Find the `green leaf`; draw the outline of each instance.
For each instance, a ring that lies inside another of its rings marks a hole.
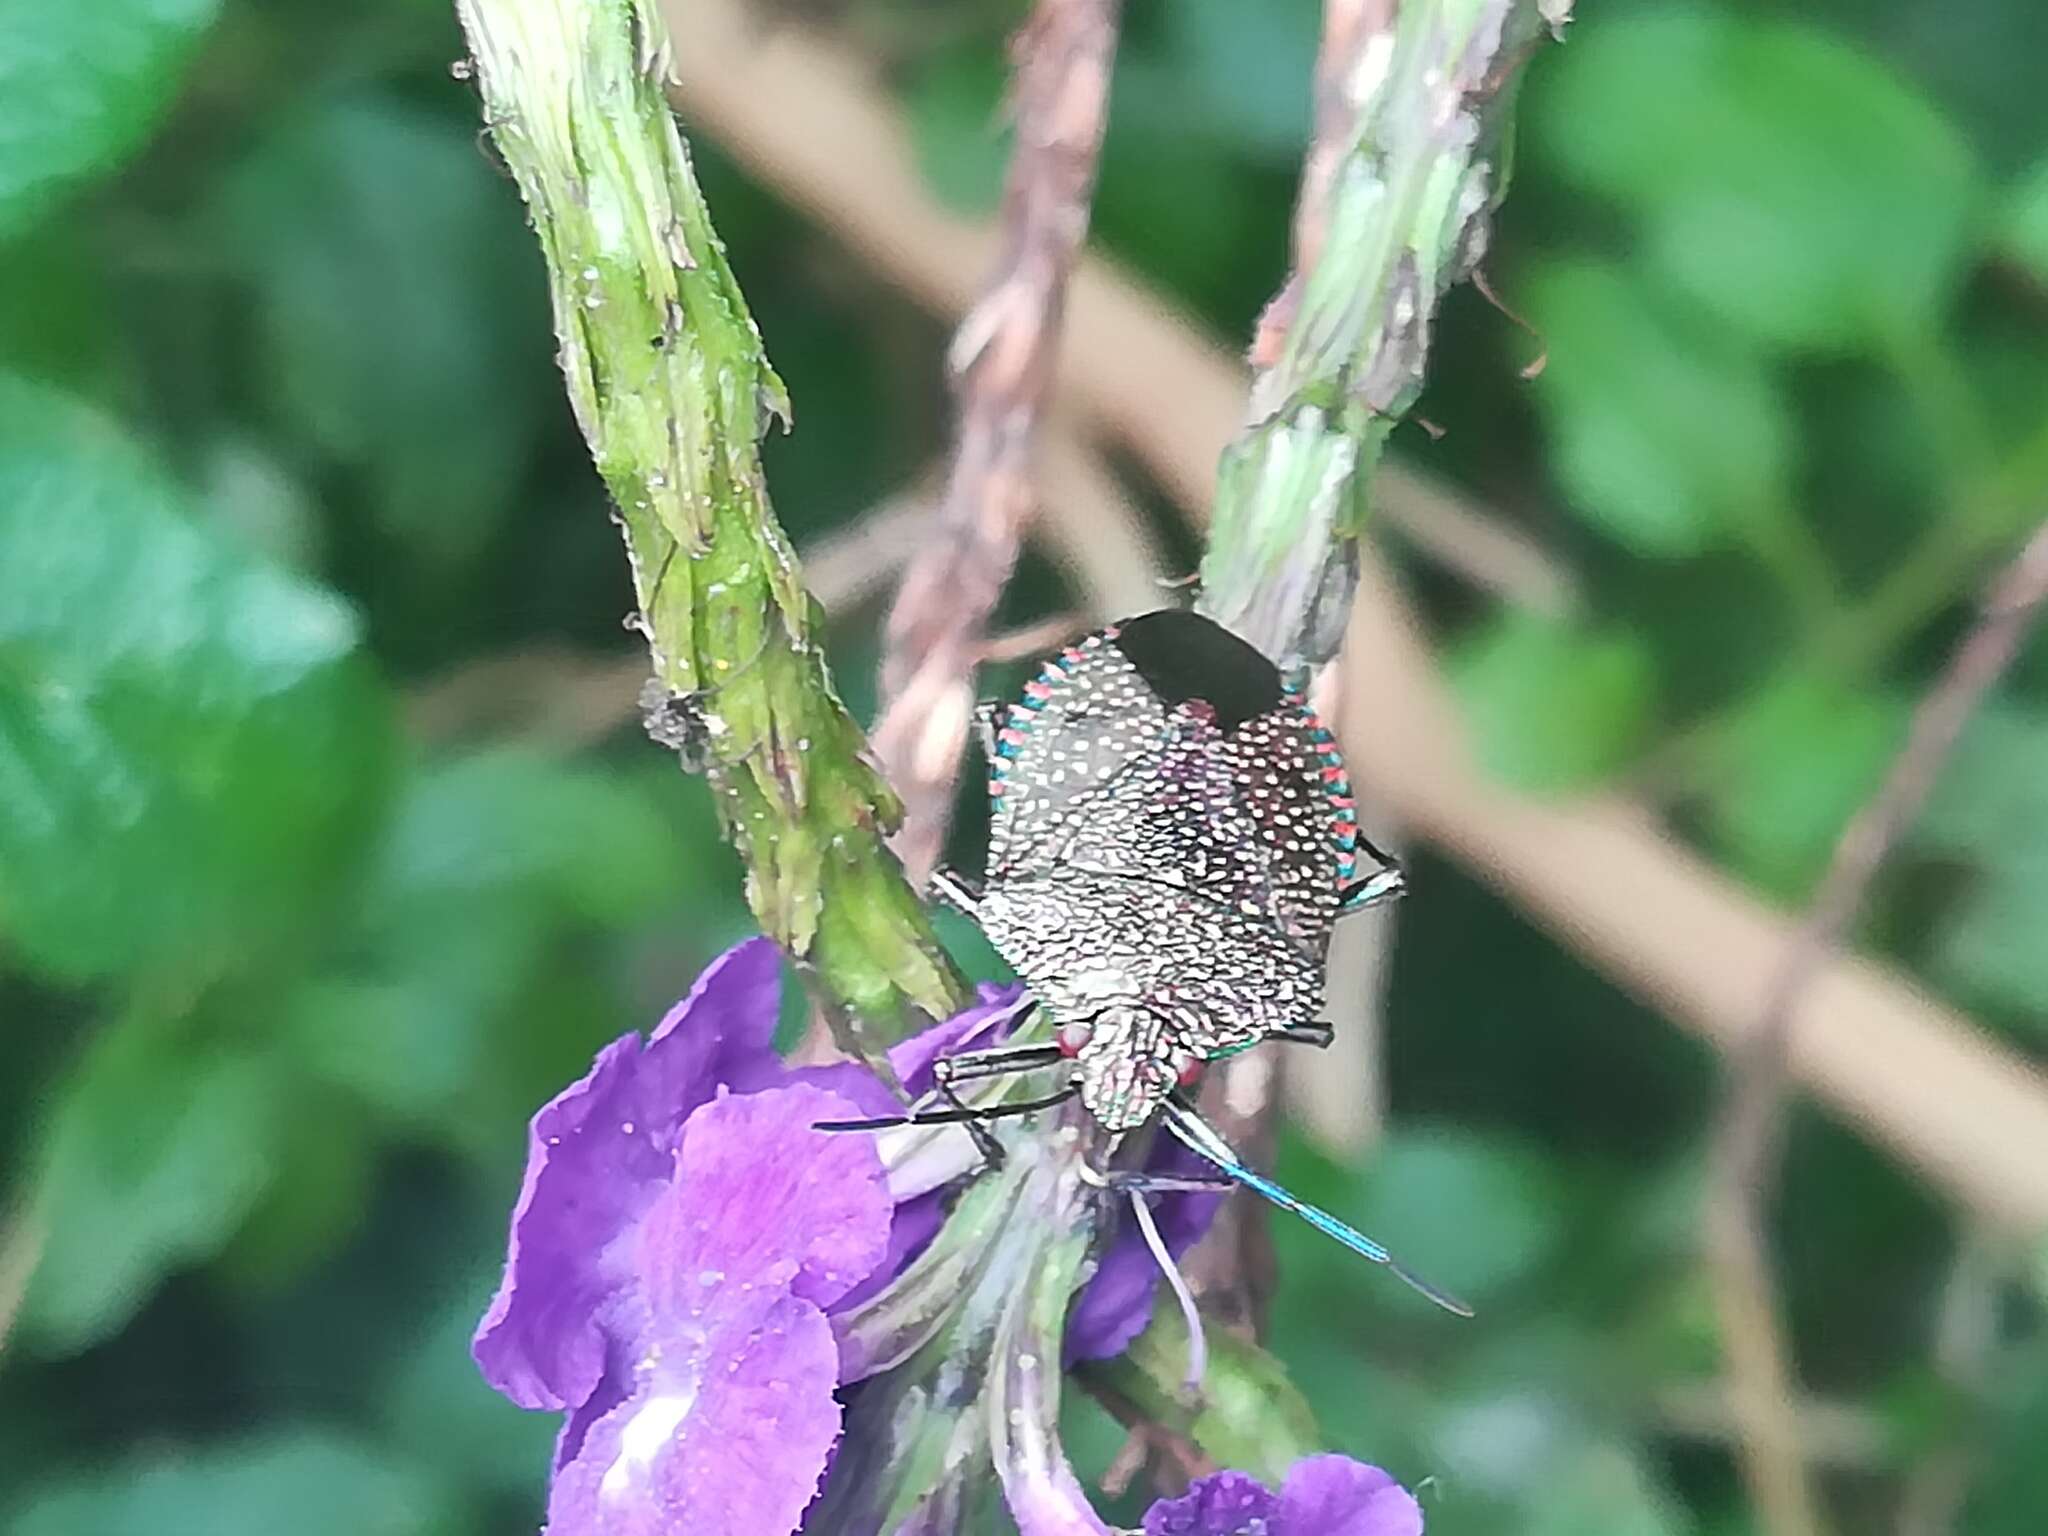
[[[444,1487],[427,1473],[386,1452],[324,1430],[291,1428],[185,1450],[153,1451],[104,1469],[70,1475],[27,1499],[11,1528],[17,1536],[273,1536],[288,1531],[297,1536],[455,1536],[472,1528]]]
[[[352,615],[335,597],[246,557],[188,519],[182,497],[160,469],[104,418],[57,393],[0,376],[0,804],[0,926],[36,966],[77,979],[164,960],[198,975],[253,953],[315,909],[338,870],[352,858],[376,799],[387,742],[386,699],[354,654],[358,635]]]
[[[138,1014],[104,1030],[58,1090],[37,1150],[32,1203],[46,1240],[24,1304],[23,1330],[34,1347],[51,1354],[75,1353],[111,1335],[139,1308],[161,1278],[219,1252],[269,1187],[282,1107],[274,1064],[245,1049],[215,1043],[199,1048],[163,1020]]]
[[[279,1074],[271,1090],[280,1108],[269,1154],[272,1175],[265,1190],[213,1268],[213,1277],[251,1292],[277,1291],[333,1256],[356,1234],[372,1204],[378,1153],[364,1110],[293,1071]],[[376,1048],[366,1040],[360,1049]]]
[[[1381,1241],[1393,1245],[1400,1256],[1468,1300],[1477,1301],[1523,1279],[1555,1254],[1564,1235],[1565,1197],[1546,1161],[1509,1139],[1447,1128],[1402,1129],[1377,1150],[1360,1179],[1360,1195],[1347,1202],[1348,1216]],[[1390,1296],[1426,1309],[1430,1303],[1390,1288]]]
[[[346,966],[301,988],[281,1010],[282,1026],[309,1070],[394,1122],[448,1134],[466,1124],[458,1106],[487,1101],[502,1081],[520,1114],[532,1108],[525,1069],[505,1075],[507,1055],[519,1056],[536,993],[567,966],[581,980],[587,972],[565,952],[595,929],[626,928],[668,908],[682,893],[686,851],[654,806],[648,781],[554,762],[538,755],[503,750],[424,770],[411,781],[370,871]],[[583,1048],[569,1017],[533,1021],[570,1056]]]
[[[1278,162],[1297,158],[1306,142],[1310,123],[1310,95],[1319,31],[1318,8],[1305,0],[1272,0],[1251,8],[1230,0],[1177,0],[1162,12],[1168,54],[1172,59],[1192,116],[1199,118],[1204,130],[1239,152]]]
[[[2048,157],[2035,165],[2009,193],[2000,236],[2000,246],[2004,253],[2027,269],[2037,281],[2048,282]]]
[[[104,391],[110,381],[114,309],[97,261],[76,232],[61,222],[43,225],[0,250],[0,369],[96,395]]]
[[[1780,382],[1752,350],[1646,293],[1623,267],[1588,259],[1541,265],[1528,281],[1527,307],[1548,348],[1549,362],[1535,396],[1552,442],[1553,471],[1576,513],[1641,556],[1672,557],[1700,554],[1789,505],[1794,452],[1787,402]]]
[[[1681,1536],[1693,1528],[1688,1517],[1633,1454],[1610,1442],[1591,1442],[1548,1465],[1540,1478],[1532,1478],[1527,1489],[1526,1522],[1518,1526],[1523,1536]]]
[[[1534,791],[1564,791],[1591,784],[1627,762],[1643,740],[1654,700],[1655,674],[1646,646],[1632,633],[1587,633],[1560,622],[1528,614],[1506,614],[1491,622],[1453,658],[1453,680],[1474,730],[1479,758],[1490,774]]]
[[[560,1423],[554,1416],[522,1411],[486,1384],[470,1355],[470,1340],[498,1282],[495,1270],[456,1290],[449,1304],[438,1309],[421,1334],[407,1339],[384,1388],[375,1395],[381,1421],[394,1444],[432,1445],[437,1465],[457,1469],[466,1483],[531,1500],[540,1496],[540,1471],[548,1465]]]
[[[1935,926],[1932,966],[1940,978],[2044,1031],[2048,1026],[2040,1001],[2048,995],[2048,945],[2042,942],[2042,913],[2048,910],[2048,728],[2048,716],[1996,702],[1974,717],[1935,787],[1919,829],[1924,844],[1970,856],[1973,864],[1966,887]]]
[[[142,144],[169,105],[185,68],[218,10],[218,0],[95,0],[86,4],[47,3],[43,0],[0,0],[0,160],[0,239],[10,236],[41,216],[51,204],[86,178],[113,167]]]
[[[385,99],[366,96],[328,101],[287,122],[236,172],[223,209],[229,263],[245,273],[254,290],[257,345],[272,395],[289,426],[320,458],[366,477],[375,514],[412,560],[443,568],[471,557],[515,498],[553,386],[543,288],[511,199],[478,147],[472,129]]]
[[[1574,35],[1531,116],[1538,141],[1569,177],[1621,203],[1643,226],[1642,257],[1675,289],[1758,341],[1793,348],[1838,349],[1929,329],[1949,305],[1964,274],[1984,194],[1981,175],[1956,127],[1897,75],[1841,38],[1810,27],[1688,8],[1609,18]]]
[[[978,46],[949,49],[924,60],[908,83],[905,95],[906,115],[917,163],[925,181],[943,203],[963,213],[982,214],[993,212],[1000,202],[1010,139],[1003,121],[1003,102],[1008,76],[999,51]]]
[[[1848,689],[1818,676],[1780,676],[1747,701],[1732,722],[1714,776],[1707,820],[1719,846],[1744,874],[1768,890],[1789,898],[1804,894],[1825,870],[1840,834],[1856,811],[1874,794],[1904,737],[1908,710],[1897,700]]]

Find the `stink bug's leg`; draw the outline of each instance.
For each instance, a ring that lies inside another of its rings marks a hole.
[[[1394,900],[1407,893],[1406,875],[1399,864],[1392,864],[1364,880],[1352,882],[1342,887],[1339,893],[1339,914],[1347,915]]]
[[[899,1115],[856,1120],[815,1122],[812,1129],[829,1132],[872,1131],[908,1126],[979,1123],[1031,1114],[1063,1104],[1074,1096],[1078,1089],[1069,1087],[1038,1099],[1002,1104],[985,1108],[969,1107],[964,1109],[922,1110],[914,1109]]]
[[[1065,1059],[1057,1045],[1027,1046],[994,1047],[936,1059],[932,1065],[936,1093],[955,1109],[966,1110],[970,1108],[956,1093],[959,1084],[1026,1072],[1058,1064]],[[999,1143],[978,1121],[970,1120],[965,1124],[986,1164],[992,1168],[1001,1166],[1005,1158]]]
[[[985,1168],[992,1170],[1001,1168],[1007,1160],[1001,1144],[980,1118],[968,1118],[961,1122],[982,1159]],[[956,1092],[948,1079],[935,1073],[935,1092],[950,1108],[972,1116],[973,1110]]]
[[[1308,1045],[1319,1049],[1329,1047],[1334,1037],[1334,1028],[1326,1022],[1285,1026],[1271,1030],[1264,1037],[1267,1041]]]
[[[997,733],[1006,707],[1001,702],[984,700],[973,707],[973,719],[986,760],[993,764],[997,758]]]
[[[967,1126],[984,1158],[997,1167],[1002,1161],[1001,1150],[988,1135],[981,1122],[1036,1111],[1064,1101],[1076,1090],[1070,1086],[1049,1097],[1017,1104],[1001,1104],[984,1108],[965,1104],[957,1095],[958,1084],[1029,1072],[1058,1064],[1067,1059],[1056,1044],[1039,1046],[1001,1046],[939,1058],[933,1062],[934,1094],[949,1106],[943,1110],[930,1107],[923,1099],[900,1115],[859,1121],[824,1122],[814,1128],[831,1131],[885,1129],[897,1126],[957,1123]]]
[[[1227,1191],[1236,1187],[1233,1181],[1220,1173],[1213,1176],[1190,1176],[1153,1174],[1139,1171],[1109,1173],[1104,1180],[1105,1186],[1114,1191],[1127,1194],[1176,1193],[1211,1193]]]
[[[1359,1255],[1390,1270],[1397,1278],[1437,1305],[1460,1316],[1473,1316],[1470,1306],[1439,1289],[1400,1265],[1385,1247],[1329,1213],[1300,1199],[1278,1184],[1246,1167],[1222,1136],[1178,1094],[1167,1101],[1164,1111],[1167,1129],[1192,1150],[1216,1166],[1229,1179],[1248,1188],[1271,1203],[1298,1216]]]
[[[1340,889],[1339,904],[1340,914],[1349,914],[1396,899],[1407,892],[1407,880],[1404,867],[1398,859],[1379,848],[1361,832],[1357,836],[1358,845],[1382,867],[1367,879],[1350,883]]]
[[[970,918],[976,917],[981,893],[979,882],[948,867],[942,866],[934,870],[930,878],[931,893]]]
[[[935,1081],[942,1086],[951,1086],[992,1077],[1020,1073],[1057,1065],[1068,1059],[1057,1044],[1001,1046],[937,1058],[932,1064]]]

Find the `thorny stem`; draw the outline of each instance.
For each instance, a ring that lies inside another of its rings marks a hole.
[[[1706,1238],[1733,1382],[1732,1404],[1743,1427],[1744,1468],[1765,1529],[1775,1536],[1802,1536],[1821,1529],[1794,1416],[1786,1351],[1770,1273],[1763,1219],[1784,1119],[1785,1085],[1797,1003],[1808,985],[1833,957],[1889,849],[1917,815],[1969,717],[2008,665],[2048,599],[2048,524],[2043,524],[1990,587],[1977,620],[1915,713],[1908,739],[1880,790],[1843,832],[1819,892],[1782,959],[1753,1032],[1733,1058],[1730,1091],[1715,1134]]]
[[[1421,391],[1433,314],[1444,292],[1472,271],[1484,252],[1491,214],[1506,186],[1504,145],[1511,85],[1543,22],[1561,28],[1569,4],[1550,0],[1328,0],[1316,76],[1314,127],[1295,220],[1295,269],[1263,317],[1250,355],[1255,371],[1247,427],[1224,454],[1207,557],[1202,565],[1202,609],[1283,663],[1327,661],[1339,643],[1355,582],[1353,546],[1370,512],[1372,476],[1387,437]]]
[[[1021,533],[1034,508],[1032,456],[1051,381],[1068,280],[1085,236],[1107,110],[1119,0],[1041,0],[1015,41],[1015,143],[1003,195],[1001,256],[991,280],[956,330],[950,358],[959,415],[956,447],[932,539],[907,570],[888,621],[882,667],[883,710],[875,730],[875,750],[907,807],[896,848],[915,878],[923,878],[937,861],[968,729],[982,633],[1015,563]]]
[[[884,839],[901,815],[893,794],[867,761],[861,734],[835,696],[815,638],[821,621],[769,504],[758,447],[770,420],[789,411],[713,226],[662,90],[670,72],[668,37],[653,0],[457,0],[491,134],[520,187],[548,269],[563,372],[573,407],[617,511],[655,678],[711,718],[710,771],[720,814],[747,868],[747,898],[757,919],[812,978],[846,1045],[869,1058],[908,1029],[912,1007],[943,1017],[965,996]]]
[[[1250,354],[1255,369],[1245,430],[1224,451],[1198,606],[1285,666],[1326,663],[1340,644],[1356,584],[1356,543],[1371,509],[1371,480],[1388,436],[1421,391],[1433,314],[1445,291],[1477,268],[1506,178],[1505,142],[1512,82],[1545,23],[1561,30],[1570,0],[1326,0],[1314,92],[1314,122],[1295,216],[1293,271],[1262,317]],[[1242,1330],[1259,1328],[1273,1260],[1260,1218],[1227,1209],[1189,1264],[1204,1300]],[[1272,1065],[1251,1052],[1218,1074],[1212,1107],[1233,1142],[1255,1159],[1271,1147]]]

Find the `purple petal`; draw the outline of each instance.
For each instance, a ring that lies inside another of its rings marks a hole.
[[[1276,1530],[1277,1536],[1422,1536],[1423,1518],[1419,1503],[1385,1471],[1333,1453],[1302,1459],[1290,1470],[1281,1493],[1281,1518]]]
[[[727,1078],[753,1079],[775,1068],[771,1040],[778,1003],[779,959],[767,940],[751,940],[732,948],[704,971],[689,996],[664,1019],[644,1051],[637,1035],[624,1036],[600,1052],[590,1071],[532,1117],[523,1187],[512,1217],[505,1274],[473,1341],[473,1353],[486,1379],[518,1405],[531,1409],[573,1408],[588,1399],[604,1370],[605,1338],[599,1315],[625,1282],[607,1255],[668,1181],[672,1149],[684,1119]]]
[[[979,1004],[932,1026],[889,1050],[889,1061],[906,1091],[914,1099],[933,1087],[931,1064],[939,1055],[950,1054],[965,1041],[970,1049],[1001,1042],[1020,1011],[1021,987],[982,986]],[[791,1070],[781,1080],[809,1083],[852,1100],[863,1117],[884,1117],[902,1114],[905,1104],[864,1067],[850,1062]]]
[[[729,1319],[693,1340],[686,1337],[650,1351],[652,1364],[635,1393],[592,1425],[580,1452],[558,1475],[549,1498],[548,1536],[790,1536],[817,1489],[842,1418],[835,1397],[838,1351],[822,1313],[811,1303],[786,1295]]]
[[[946,1214],[945,1199],[937,1192],[912,1199],[896,1206],[891,1223],[886,1253],[868,1277],[837,1300],[830,1309],[837,1316],[869,1299],[897,1276],[928,1244],[943,1224]]]
[[[1298,1532],[1276,1523],[1282,1501],[1255,1479],[1241,1472],[1227,1470],[1196,1481],[1180,1498],[1156,1502],[1145,1514],[1142,1529],[1145,1536],[1265,1536],[1326,1536],[1311,1528]]]
[[[649,1212],[640,1232],[636,1266],[638,1283],[659,1328],[679,1318],[694,1318],[719,1310],[734,1291],[785,1289],[822,1309],[873,1273],[887,1252],[893,1207],[872,1138],[817,1132],[814,1123],[852,1115],[850,1102],[805,1084],[757,1094],[722,1096],[691,1115],[675,1158],[676,1178]]]
[[[571,1408],[589,1396],[603,1371],[604,1339],[596,1314],[618,1283],[599,1267],[602,1254],[653,1197],[668,1158],[645,1137],[620,1132],[627,1081],[641,1055],[639,1038],[631,1034],[603,1049],[589,1073],[546,1105],[530,1123],[528,1160],[521,1193],[512,1217],[506,1272],[473,1340],[472,1352],[486,1380],[525,1409]]]
[[[712,962],[698,978],[688,996],[668,1012],[650,1035],[650,1059],[673,1055],[675,1064],[667,1074],[701,1103],[717,1085],[745,1093],[782,1082],[785,1070],[772,1047],[781,1002],[781,959],[775,945],[763,937],[741,941]],[[687,1109],[671,1120],[679,1125]]]
[[[913,1097],[929,1091],[933,1087],[932,1061],[961,1049],[980,1049],[1001,1043],[1022,1014],[1022,985],[1000,986],[982,985],[977,1004],[899,1044],[889,1052],[891,1065]]]

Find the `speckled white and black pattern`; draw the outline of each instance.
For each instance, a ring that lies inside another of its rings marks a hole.
[[[1297,943],[1321,960],[1338,911],[1342,852],[1335,838],[1331,784],[1325,780],[1329,751],[1313,716],[1291,699],[1289,705],[1244,723],[1229,741],[1229,756],[1236,793],[1247,814],[1244,819],[1258,845],[1281,925]]]
[[[1120,1048],[1098,1031],[1079,1052],[1080,1083],[1084,1103],[1110,1130],[1129,1129],[1149,1117],[1173,1082],[1173,1068],[1183,1054],[1208,1059],[1254,1044],[1277,1028],[1314,1020],[1320,1010],[1322,967],[1275,932],[1270,922],[1231,911],[1196,888],[1071,871],[990,884],[978,909],[984,931],[1058,1023],[1097,1021],[1111,1008],[1141,1008],[1160,1026],[1147,1040],[1147,1054],[1167,1068],[1162,1081],[1127,1084],[1113,1058]]]
[[[1052,866],[1075,815],[1103,787],[1162,744],[1167,734],[1167,711],[1134,668],[1113,646],[1114,628],[1091,635],[1046,662],[1000,728],[990,782],[992,810],[987,870],[992,881]]]
[[[1277,1028],[1314,1022],[1321,1010],[1323,966],[1342,884],[1353,876],[1356,815],[1333,740],[1298,694],[1271,681],[1237,693],[1235,729],[1221,728],[1215,708],[1199,696],[1168,704],[1117,646],[1113,626],[1063,651],[1034,678],[998,733],[987,885],[978,914],[988,937],[1059,1023],[1095,1024],[1078,1060],[1082,1101],[1111,1130],[1135,1127],[1156,1111],[1185,1057],[1214,1058],[1254,1044]],[[1170,638],[1209,622],[1189,615]],[[1158,669],[1158,627],[1146,665]]]

